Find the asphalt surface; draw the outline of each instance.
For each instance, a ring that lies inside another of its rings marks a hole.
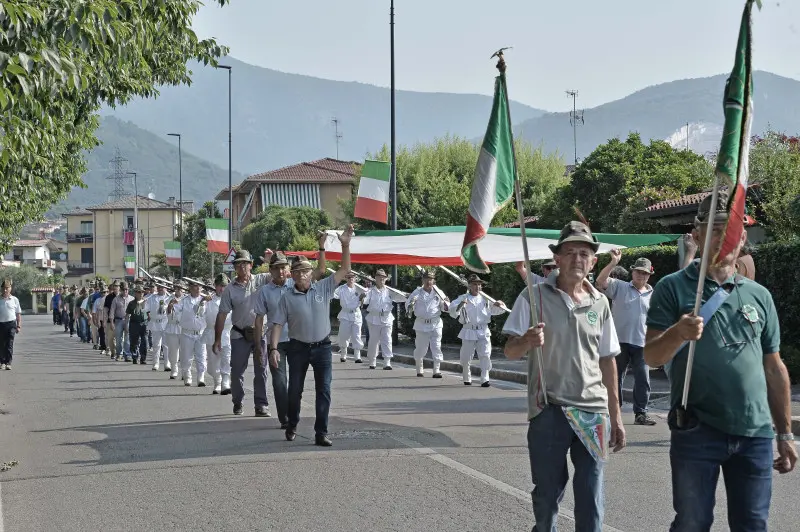
[[[230,397],[212,396],[210,388],[186,387],[147,367],[114,362],[61,333],[46,316],[27,317],[17,343],[13,371],[0,371],[0,463],[7,463],[0,475],[0,532],[99,530],[182,530],[437,531],[530,530],[533,523],[529,499],[531,485],[525,434],[527,428],[525,390],[519,384],[495,382],[493,388],[464,387],[456,374],[438,380],[416,378],[412,369],[398,366],[391,372],[334,360],[333,399],[330,428],[335,447],[324,449],[313,446],[313,375],[309,373],[297,441],[286,442],[275,418],[253,418],[251,393],[245,401],[245,416],[232,417]],[[606,471],[606,523],[610,531],[666,530],[672,518],[668,455],[668,430],[662,417],[654,428],[634,426],[627,410],[628,448],[610,458]],[[800,473],[775,477],[770,529],[777,531],[800,531]],[[572,530],[572,496],[569,488],[562,504],[561,530]],[[716,530],[725,530],[725,492],[719,487]]]

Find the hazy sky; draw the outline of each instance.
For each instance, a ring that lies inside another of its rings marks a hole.
[[[731,70],[743,0],[395,0],[397,89],[491,94],[495,69],[489,55],[502,46],[515,46],[507,55],[510,98],[551,111],[566,110],[572,105],[564,90],[579,89],[578,106],[587,108],[618,99],[647,86],[677,79],[709,76]],[[214,37],[231,48],[231,56],[249,63],[286,72],[305,74],[324,78],[389,86],[389,0],[231,0],[231,5],[219,9],[212,0],[206,0],[193,25],[200,37]],[[764,0],[762,11],[754,10],[754,68],[800,80],[800,3],[796,0]]]

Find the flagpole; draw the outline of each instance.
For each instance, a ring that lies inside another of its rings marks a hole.
[[[395,43],[394,0],[390,0],[390,126],[391,132],[390,136],[391,152],[390,188],[391,210],[391,230],[397,231],[397,184],[396,161],[396,138],[395,97],[396,93],[395,76]],[[396,284],[398,280],[398,270],[397,265],[392,265],[391,275]],[[399,327],[395,327],[393,331],[393,341],[397,344],[398,340]],[[397,304],[393,304],[393,313],[397,317]]]
[[[499,50],[491,57],[498,56],[497,68],[503,81],[503,92],[511,141],[511,147],[515,194],[519,218],[524,260],[527,272],[531,271],[526,231],[524,220],[523,206],[519,176],[517,174],[517,166],[511,117],[506,78],[506,65],[503,55],[504,48]],[[542,391],[544,404],[548,406],[547,389],[543,368],[543,360],[541,346],[534,349],[538,367],[538,376]],[[527,292],[529,297],[530,317],[531,326],[535,327],[538,323],[533,286],[529,273],[526,277]]]

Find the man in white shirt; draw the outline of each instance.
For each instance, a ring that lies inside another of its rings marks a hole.
[[[356,275],[353,271],[346,273],[346,284],[338,287],[334,292],[334,297],[340,301],[341,309],[337,317],[339,321],[338,341],[340,362],[346,362],[348,346],[352,346],[355,363],[362,363],[361,352],[363,345],[360,336],[363,320],[360,308],[361,304],[361,294],[366,292],[355,284]]]
[[[367,320],[370,336],[368,350],[369,366],[371,370],[376,368],[377,355],[379,344],[384,358],[383,370],[391,370],[392,346],[392,333],[394,318],[392,311],[394,303],[405,303],[407,297],[399,291],[389,289],[385,284],[388,277],[383,269],[379,269],[375,275],[375,285],[366,294],[362,294],[363,303],[367,308]]]
[[[462,328],[458,336],[462,342],[460,353],[464,385],[471,385],[472,381],[470,364],[477,351],[481,371],[481,387],[490,387],[489,375],[491,368],[491,333],[489,329],[489,325],[492,316],[498,315],[504,312],[504,305],[502,301],[491,303],[480,293],[484,282],[476,274],[472,274],[468,279],[468,292],[458,297],[450,306],[450,315],[462,324]]]
[[[193,360],[196,366],[198,387],[206,387],[205,378],[207,356],[206,347],[201,337],[206,326],[205,314],[206,310],[206,297],[200,294],[200,285],[195,280],[189,279],[189,294],[182,298],[178,304],[170,303],[174,307],[173,311],[179,316],[181,330],[180,349],[180,366],[185,386],[191,386],[193,382],[191,369]]]
[[[221,338],[221,350],[216,354],[213,349],[216,319],[219,312],[222,293],[229,283],[229,278],[223,273],[219,273],[214,280],[215,293],[207,304],[206,313],[206,328],[203,333],[203,341],[206,346],[209,372],[214,380],[214,388],[211,395],[229,395],[231,391],[230,375],[231,371],[231,336],[232,322],[230,313],[226,318]]]
[[[181,332],[180,320],[180,316],[178,312],[174,311],[174,307],[183,299],[186,286],[182,281],[179,280],[173,283],[173,293],[167,302],[168,306],[167,311],[168,318],[165,330],[165,338],[167,350],[165,365],[165,370],[170,372],[170,379],[173,380],[177,379],[179,372],[179,364]]]
[[[149,296],[145,301],[145,311],[148,319],[147,324],[148,331],[152,338],[153,352],[153,356],[154,362],[152,368],[153,372],[160,370],[160,362],[162,347],[165,343],[165,333],[168,320],[167,307],[170,297],[167,293],[165,284],[156,283],[156,293]],[[169,364],[165,356],[165,368],[169,368]]]
[[[441,343],[443,324],[441,318],[441,312],[447,310],[450,302],[446,295],[435,285],[435,274],[433,270],[429,270],[423,274],[422,285],[414,290],[409,296],[406,302],[407,309],[416,316],[413,328],[416,334],[414,356],[416,365],[417,377],[424,377],[424,365],[423,360],[429,348],[430,349],[433,361],[433,378],[441,378],[440,365],[443,358]]]
[[[21,309],[19,301],[15,296],[11,295],[12,285],[12,280],[7,278],[2,281],[0,288],[0,370],[11,370],[11,365],[13,357],[14,338],[21,330]]]

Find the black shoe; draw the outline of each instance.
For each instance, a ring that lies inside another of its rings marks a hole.
[[[172,375],[170,375],[169,379],[172,380],[176,380],[176,377]]]
[[[371,365],[370,364],[369,369],[374,369],[372,370],[376,369],[376,366],[372,365]]]
[[[386,364],[383,368],[383,370],[393,370],[392,366],[386,366]]]
[[[417,373],[417,375],[415,376],[420,377],[424,377],[424,374],[422,373]]]
[[[259,406],[255,407],[255,417],[271,417],[271,414],[268,406]]]
[[[634,424],[637,425],[652,426],[657,424],[657,422],[646,414],[647,413],[642,412],[635,415],[635,420]]]
[[[282,430],[286,430],[290,427],[289,426],[288,422],[282,422],[280,426],[280,429]]]
[[[171,372],[171,368],[169,368],[165,367],[164,370],[166,372]]]
[[[241,403],[234,403],[233,410],[233,414],[236,415],[241,415],[243,414],[243,410],[242,405]]]
[[[212,395],[218,395],[219,393],[215,388],[212,392]]]
[[[324,435],[316,435],[315,438],[315,445],[320,446],[326,447],[330,447],[333,445],[331,439]]]
[[[432,375],[432,378],[439,379],[443,378],[442,374],[440,373],[436,373]]]
[[[294,441],[296,437],[296,430],[292,428],[287,428],[285,431],[285,436],[287,441]]]
[[[139,365],[144,365],[146,364],[146,360],[145,359],[141,359],[139,363],[141,364]]]
[[[466,386],[470,386],[473,384],[470,382],[464,382],[463,384]]]
[[[353,363],[360,364],[364,362],[360,359],[356,359]]]
[[[481,387],[487,388],[491,386],[490,382],[488,381],[481,383]]]
[[[231,394],[231,390],[229,387],[228,389],[224,389],[221,391],[221,395],[229,395]]]
[[[199,381],[197,386],[200,387],[206,387],[206,383],[203,381]]]
[[[132,361],[133,364],[138,364],[138,358],[136,357],[134,357],[130,360],[125,360],[128,361]]]

